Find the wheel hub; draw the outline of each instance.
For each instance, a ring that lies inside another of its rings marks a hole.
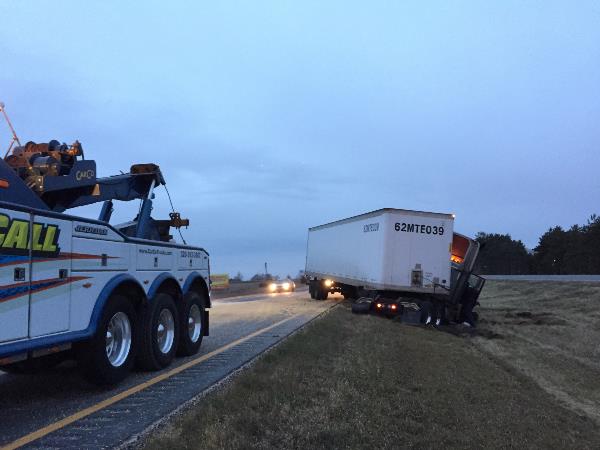
[[[202,327],[201,312],[199,307],[194,303],[190,308],[188,316],[188,334],[190,339],[193,343],[197,342],[201,335]]]
[[[169,309],[165,309],[161,310],[157,326],[157,332],[156,336],[158,349],[164,354],[166,354],[170,352],[173,346],[175,334],[175,321],[172,313]]]
[[[118,312],[110,319],[105,336],[106,355],[110,364],[114,367],[119,367],[126,361],[131,349],[132,338],[131,325],[129,318],[124,312]]]

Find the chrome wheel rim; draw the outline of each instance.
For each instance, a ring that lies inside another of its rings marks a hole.
[[[188,316],[188,334],[190,339],[193,343],[197,342],[201,334],[202,327],[201,318],[201,311],[197,304],[193,304],[190,308]]]
[[[175,333],[175,321],[172,312],[166,308],[161,310],[158,320],[156,338],[158,349],[164,354],[169,353],[173,345]]]
[[[120,367],[127,359],[130,352],[132,339],[131,324],[127,315],[123,312],[118,312],[110,319],[106,333],[106,355],[109,362],[113,367]]]

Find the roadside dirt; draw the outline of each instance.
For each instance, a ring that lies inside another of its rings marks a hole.
[[[505,366],[527,376],[566,407],[593,420],[600,426],[600,283],[561,282],[494,281],[487,283],[480,299],[482,318],[474,341],[477,346],[491,355]]]

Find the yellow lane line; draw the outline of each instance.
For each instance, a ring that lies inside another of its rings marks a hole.
[[[0,450],[12,450],[28,444],[103,409],[128,397],[160,382],[170,378],[189,368],[201,363],[206,360],[248,340],[274,328],[292,319],[293,317],[287,318],[261,329],[188,362],[181,365],[142,383],[91,406],[81,410],[71,415],[37,430],[18,439],[0,448]]]

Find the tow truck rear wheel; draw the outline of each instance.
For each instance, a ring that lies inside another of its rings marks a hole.
[[[190,356],[196,354],[200,348],[207,324],[205,323],[206,319],[204,297],[195,292],[189,292],[184,298],[183,305],[181,309],[179,318],[180,324],[180,338],[178,350],[178,354],[182,356]]]
[[[136,311],[129,299],[121,295],[112,295],[108,301],[101,316],[96,333],[92,339],[79,345],[77,349],[77,358],[85,376],[95,384],[104,385],[115,384],[123,380],[130,372],[134,363],[138,344],[137,334],[138,324]]]
[[[159,370],[166,367],[171,364],[175,356],[179,339],[179,331],[178,312],[174,300],[167,294],[159,293],[151,300],[142,313],[141,342],[137,362],[140,368],[146,370]]]

